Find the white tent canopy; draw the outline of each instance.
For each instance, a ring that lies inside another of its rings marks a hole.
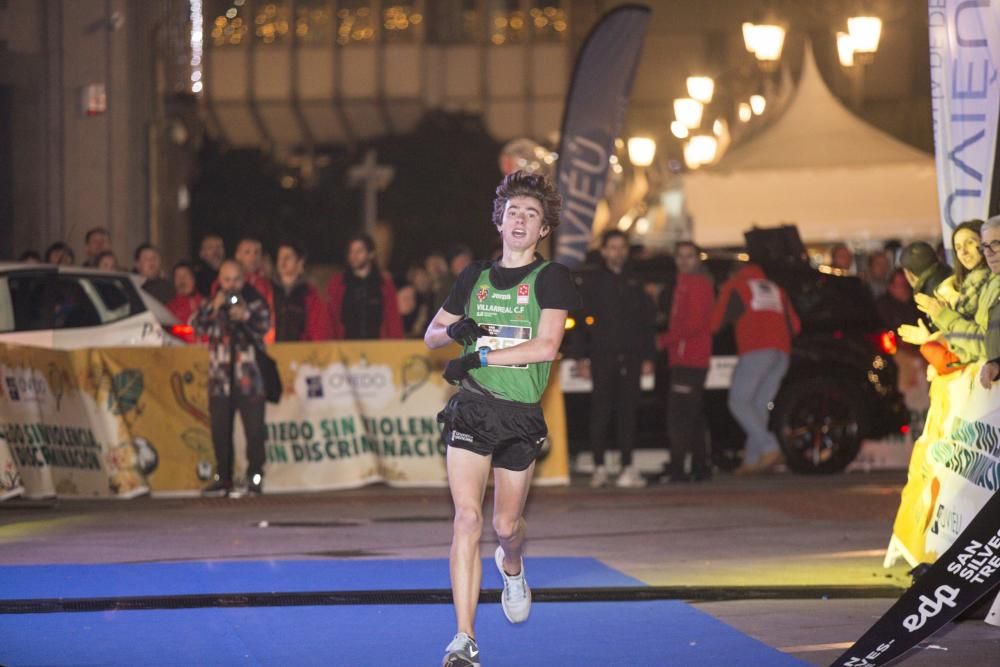
[[[737,245],[743,242],[742,232],[753,226],[772,226],[784,223],[797,224],[804,242],[898,238],[902,240],[940,235],[934,158],[898,140],[854,116],[829,91],[818,70],[811,49],[807,43],[799,86],[781,117],[759,135],[728,153],[718,164],[684,177],[687,210],[693,219],[695,241],[704,246]]]

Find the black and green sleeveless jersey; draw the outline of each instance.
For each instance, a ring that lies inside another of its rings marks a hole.
[[[539,303],[535,284],[540,272],[550,262],[542,262],[517,284],[507,289],[500,289],[491,282],[489,265],[482,270],[469,295],[467,314],[492,335],[479,338],[475,344],[466,347],[466,353],[485,346],[495,350],[510,347],[524,342],[537,336],[542,308]],[[540,362],[517,366],[493,366],[474,369],[469,373],[475,382],[502,398],[523,403],[537,403],[548,384],[551,362]]]

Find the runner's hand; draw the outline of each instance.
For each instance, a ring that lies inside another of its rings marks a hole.
[[[446,332],[449,337],[459,343],[466,346],[474,344],[480,336],[489,336],[489,332],[475,322],[472,318],[466,317],[453,323],[447,327]]]
[[[480,362],[478,351],[469,353],[449,361],[446,366],[443,375],[444,379],[451,384],[456,385],[464,378],[468,376],[468,371],[474,368],[480,368]]]

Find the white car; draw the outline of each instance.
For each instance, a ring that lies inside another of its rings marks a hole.
[[[126,273],[102,271],[80,267],[39,264],[0,263],[0,343],[14,343],[48,348],[67,349],[90,347],[181,345],[186,326],[178,322],[166,307],[141,289],[138,276]]]

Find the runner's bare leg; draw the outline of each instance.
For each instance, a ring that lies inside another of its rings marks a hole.
[[[453,597],[458,631],[475,638],[474,626],[476,609],[480,593],[482,570],[479,542],[482,534],[484,494],[490,472],[491,458],[461,448],[447,447],[447,468],[449,484],[455,509],[452,544],[450,554],[450,571]]]
[[[522,550],[526,534],[526,524],[523,514],[535,467],[534,461],[525,471],[513,471],[500,468],[494,468],[494,505],[493,526],[504,553],[503,568],[508,575],[520,575]]]

